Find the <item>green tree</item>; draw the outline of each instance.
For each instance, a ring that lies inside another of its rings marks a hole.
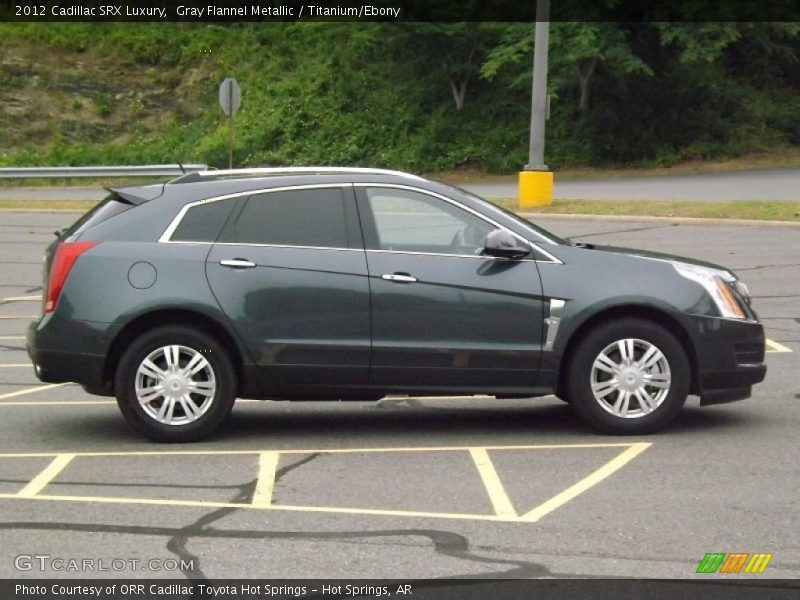
[[[394,42],[409,50],[414,49],[418,51],[418,58],[424,61],[429,67],[433,65],[439,75],[446,83],[452,97],[455,107],[459,111],[463,109],[470,84],[479,78],[481,66],[486,59],[487,53],[495,44],[502,29],[501,25],[494,23],[477,22],[445,23],[421,22],[404,24],[401,33]]]
[[[570,85],[577,85],[579,89],[578,111],[584,116],[589,110],[591,82],[598,66],[602,65],[609,70],[627,74],[635,73],[649,76],[653,74],[652,69],[631,50],[626,29],[620,24],[601,22],[557,22],[550,25],[548,88],[555,95]],[[530,68],[533,43],[533,27],[515,24],[508,27],[500,43],[491,50],[481,68],[481,76],[491,81],[502,69],[513,68],[520,72],[513,80],[515,86],[530,82]]]

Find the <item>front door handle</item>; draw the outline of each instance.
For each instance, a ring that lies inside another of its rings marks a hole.
[[[390,281],[398,283],[410,283],[419,281],[417,278],[412,276],[407,273],[396,273],[392,274],[384,274],[380,277],[384,280]]]
[[[223,266],[240,269],[256,267],[256,263],[246,259],[238,258],[222,260],[219,263]]]

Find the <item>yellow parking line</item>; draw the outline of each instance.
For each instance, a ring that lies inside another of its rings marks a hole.
[[[276,477],[276,473],[280,457],[280,453],[273,451],[259,453],[259,472],[255,490],[253,496],[251,506],[259,508],[263,508],[272,505],[272,499]]]
[[[468,449],[480,475],[496,514],[501,517],[514,518],[518,516],[505,490],[486,449],[481,447]]]
[[[554,497],[538,506],[521,517],[522,521],[535,522],[600,482],[618,470],[652,445],[649,443],[632,443],[628,449],[591,474]]]
[[[282,455],[287,454],[330,454],[353,453],[392,452],[440,452],[469,451],[470,446],[437,446],[432,447],[357,448],[301,449],[268,450]],[[191,455],[196,456],[255,455],[269,451],[254,449],[256,450],[197,450],[105,452],[74,452],[76,457],[155,456],[182,456]],[[521,445],[482,446],[486,451],[503,450],[571,449],[608,448],[629,448],[643,443],[611,443]],[[59,452],[42,452],[38,453],[0,453],[0,458],[23,458],[57,456]],[[651,443],[644,443],[646,447]]]
[[[67,383],[58,383],[56,384],[49,384],[32,388],[21,390],[0,395],[0,400],[19,396],[33,393],[62,386],[69,384]]]
[[[51,482],[55,479],[58,475],[70,462],[74,458],[75,454],[58,454],[53,461],[21,490],[17,494],[18,497],[29,498],[35,496]]]
[[[116,504],[131,504],[163,506],[217,508],[221,507],[320,513],[470,520],[528,523],[537,521],[603,480],[626,464],[652,444],[641,443],[621,443],[512,446],[389,448],[302,450],[149,451],[117,452],[34,453],[0,454],[0,458],[53,457],[52,462],[17,494],[2,493],[0,498]],[[495,514],[483,514],[344,507],[284,505],[272,502],[277,469],[282,454],[345,453],[376,452],[460,451],[470,451],[495,510]],[[255,455],[259,457],[259,475],[251,504],[197,500],[110,497],[98,496],[67,496],[41,493],[73,459],[82,457],[167,456],[172,455]],[[488,454],[488,450],[510,450],[566,448],[602,448],[626,447],[626,450],[590,475],[521,517],[514,509]]]
[[[248,504],[226,502],[140,498],[77,496],[51,495],[38,494],[31,496],[26,496],[25,500],[87,502],[111,504],[129,504],[186,507],[221,508],[252,508],[258,510],[267,510],[297,512],[331,513],[340,514],[409,517],[496,521],[516,521],[520,520],[500,517],[496,515],[460,513],[447,513],[359,508],[280,505],[255,506]],[[0,499],[18,499],[23,498],[16,494],[1,493]]]
[[[766,352],[771,353],[789,353],[793,352],[791,349],[771,339],[767,338],[766,341],[766,346],[771,349],[766,350]]]
[[[27,402],[23,401],[15,402],[0,402],[0,407],[4,407],[13,406],[17,407],[22,406],[46,406],[69,405],[106,405],[117,404],[116,401],[96,400],[98,401],[41,401]]]

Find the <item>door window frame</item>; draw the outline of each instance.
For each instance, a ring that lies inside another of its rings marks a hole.
[[[200,244],[211,245],[312,249],[346,251],[364,251],[364,239],[355,202],[353,183],[327,183],[286,186],[237,192],[191,202],[183,206],[158,239],[158,243],[183,244]],[[240,214],[244,207],[253,197],[271,193],[304,190],[310,189],[338,189],[342,194],[344,205],[344,215],[348,247],[313,246],[259,243],[203,241],[173,240],[171,238],[185,216],[193,207],[226,200],[240,199],[239,203],[234,207],[224,225],[220,229],[220,235],[227,225]]]

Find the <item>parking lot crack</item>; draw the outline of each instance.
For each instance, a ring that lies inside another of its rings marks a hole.
[[[196,582],[206,582],[208,578],[200,567],[200,557],[192,553],[187,549],[187,545],[190,540],[204,534],[211,524],[239,510],[239,507],[223,507],[205,514],[192,523],[180,529],[167,541],[166,548],[184,562],[193,568],[184,571],[184,575],[189,579]],[[239,486],[239,491],[233,499],[232,503],[242,503],[243,508],[252,500],[259,479],[256,478]],[[317,458],[320,454],[315,452],[277,470],[275,474],[275,482],[279,481],[283,476]]]
[[[170,536],[166,547],[174,554],[185,561],[192,561],[193,569],[182,571],[186,577],[196,583],[209,580],[200,567],[198,557],[187,550],[186,545],[190,539],[289,540],[320,541],[335,541],[395,537],[422,537],[431,540],[435,553],[448,557],[488,565],[509,565],[513,568],[481,573],[477,575],[453,575],[442,579],[460,579],[473,577],[528,578],[560,576],[541,564],[524,560],[495,558],[471,552],[469,539],[459,533],[430,529],[396,529],[372,531],[340,531],[316,532],[253,530],[226,530],[213,528],[208,525],[239,509],[226,507],[204,515],[190,525],[179,529],[160,527],[70,523],[60,522],[14,522],[0,523],[0,530],[65,531],[92,533],[108,533],[121,535]],[[254,481],[243,485],[239,495],[239,499],[246,500],[252,492]]]

